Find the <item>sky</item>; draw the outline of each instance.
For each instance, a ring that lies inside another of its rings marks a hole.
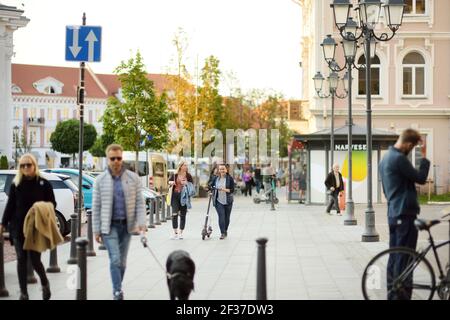
[[[0,0],[2,4],[15,6],[25,11],[24,15],[30,19],[29,25],[14,32],[14,52],[13,63],[35,64],[78,67],[78,62],[65,62],[65,26],[70,25],[81,25],[82,13],[86,12],[88,25],[102,26],[102,62],[89,64],[96,73],[112,73],[122,60],[126,60],[140,50],[148,73],[166,73],[173,64],[176,52],[172,42],[177,29],[182,28],[187,35],[188,43],[186,64],[191,75],[196,79],[196,69],[201,70],[205,58],[212,54],[220,60],[219,67],[224,75],[232,73],[237,80],[223,80],[220,93],[227,95],[231,87],[240,87],[245,92],[253,88],[270,89],[282,94],[286,98],[301,98],[300,44],[301,36],[301,8],[291,0],[98,0]]]

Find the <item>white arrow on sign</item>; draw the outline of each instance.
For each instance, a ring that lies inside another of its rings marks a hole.
[[[98,41],[97,37],[96,37],[94,32],[91,30],[85,40],[86,41],[88,42],[88,61],[93,61],[94,59],[94,43]]]
[[[76,27],[74,27],[73,30],[73,45],[71,46],[69,46],[69,48],[74,57],[75,59],[81,50],[82,48],[78,46],[79,33],[79,29]]]

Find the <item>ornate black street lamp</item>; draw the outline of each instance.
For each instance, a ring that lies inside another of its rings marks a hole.
[[[352,42],[356,45],[359,39],[363,39],[366,62],[365,68],[366,76],[366,85],[367,141],[367,170],[368,174],[367,179],[368,184],[367,189],[368,194],[367,199],[367,208],[365,212],[365,230],[362,236],[362,241],[366,242],[379,241],[379,236],[375,228],[375,214],[372,203],[372,145],[371,90],[371,59],[375,56],[376,46],[376,41],[388,41],[392,39],[402,24],[405,4],[403,0],[385,0],[384,3],[380,0],[359,0],[358,4],[355,10],[358,16],[359,24],[354,21],[350,14],[350,10],[353,6],[349,0],[334,0],[330,6],[333,10],[335,20],[335,24],[343,40],[345,50],[345,42]],[[389,33],[383,32],[379,35],[375,34],[375,29],[378,25],[381,12],[383,8],[386,24],[391,32]],[[351,66],[348,71],[351,75]],[[349,150],[351,145],[349,140]],[[351,174],[349,178],[351,182]]]
[[[348,76],[347,72],[341,80],[337,72],[332,71],[327,79],[328,85],[328,93],[325,93],[323,87],[323,83],[325,79],[321,73],[322,72],[317,72],[313,79],[316,93],[319,98],[323,99],[331,97],[331,123],[330,146],[331,151],[330,164],[330,171],[334,163],[334,151],[335,147],[334,136],[334,114],[335,98],[344,99],[348,96],[347,86]],[[338,94],[337,92],[339,81],[342,81],[343,84],[344,94]]]

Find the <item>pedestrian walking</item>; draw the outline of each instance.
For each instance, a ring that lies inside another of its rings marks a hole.
[[[276,176],[275,171],[270,162],[269,164],[262,168],[262,172],[261,170],[263,184],[264,192],[262,199],[262,200],[266,200],[267,197],[270,197],[272,190],[275,186],[275,182]],[[274,183],[274,187],[272,187],[272,183]]]
[[[187,164],[185,161],[181,161],[178,166],[177,173],[169,179],[169,183],[173,188],[171,201],[172,213],[172,225],[174,233],[171,239],[183,239],[183,231],[185,227],[187,210],[192,208],[191,201],[191,197],[195,194],[195,190],[192,177],[189,173]]]
[[[122,159],[123,149],[121,145],[115,144],[107,146],[106,155],[108,159],[108,166],[107,170],[98,176],[94,184],[92,214],[93,232],[98,243],[104,243],[109,255],[111,276],[113,289],[113,300],[124,300],[124,295],[122,288],[122,284],[125,274],[127,257],[131,236],[131,234],[138,232],[142,233],[146,231],[146,214],[141,182],[139,176],[135,173],[125,168]]]
[[[253,184],[252,175],[249,169],[247,169],[244,173],[242,178],[244,183],[245,183],[244,194],[246,197],[247,195],[252,196],[252,188]]]
[[[383,191],[388,203],[389,247],[406,247],[416,250],[418,235],[418,231],[414,225],[414,221],[420,213],[420,207],[418,201],[415,183],[425,184],[428,176],[430,166],[430,162],[426,157],[426,145],[417,131],[412,129],[408,129],[402,132],[394,146],[391,146],[379,165],[379,171],[383,187]],[[387,279],[394,279],[403,272],[408,263],[403,257],[390,255],[387,267]],[[411,285],[405,285],[402,293],[396,294],[391,293],[391,284],[388,280],[388,300],[410,300],[412,292],[412,273],[411,278],[407,280]],[[421,149],[422,157],[419,168],[417,171],[408,158],[408,154],[420,143],[422,144]]]
[[[254,182],[257,194],[259,194],[261,189],[262,182],[261,169],[258,165],[255,169],[254,174]]]
[[[228,172],[228,168],[223,164],[219,164],[219,175],[214,179],[213,184],[214,188],[213,195],[213,204],[216,209],[218,216],[219,227],[221,232],[220,240],[227,238],[228,233],[227,233],[230,222],[230,217],[233,205],[233,196],[235,185],[234,179],[232,177]]]
[[[307,169],[306,165],[307,164],[303,165],[298,177],[299,191],[299,203],[305,203],[306,196],[307,182],[307,173],[306,169]]]
[[[37,273],[40,279],[42,287],[42,296],[43,300],[49,300],[51,296],[50,285],[43,265],[41,261],[41,253],[39,249],[31,250],[24,248],[25,242],[33,242],[25,233],[32,233],[25,221],[33,218],[29,212],[35,204],[43,202],[52,204],[51,212],[45,213],[48,215],[53,215],[53,219],[56,219],[54,210],[56,203],[53,189],[49,182],[44,178],[40,174],[37,162],[35,158],[32,154],[24,154],[19,161],[19,169],[11,185],[7,202],[0,227],[0,236],[2,236],[3,228],[7,227],[9,231],[11,244],[14,245],[17,258],[17,270],[20,289],[20,300],[29,300],[27,285],[27,265],[29,256],[33,268]]]
[[[338,198],[339,194],[344,190],[344,185],[342,175],[339,171],[340,168],[338,164],[334,164],[333,169],[327,176],[325,183],[329,197],[329,202],[327,206],[326,211],[329,215],[331,210],[334,205],[337,212],[337,215],[341,215],[340,210]]]

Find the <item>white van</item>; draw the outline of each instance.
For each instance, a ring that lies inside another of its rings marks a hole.
[[[138,158],[139,163],[138,168],[138,173],[141,178],[143,186],[147,187],[161,193],[168,191],[168,172],[166,156],[160,153],[141,151]],[[136,153],[133,151],[123,151],[123,161],[126,168],[135,172],[135,163]]]

